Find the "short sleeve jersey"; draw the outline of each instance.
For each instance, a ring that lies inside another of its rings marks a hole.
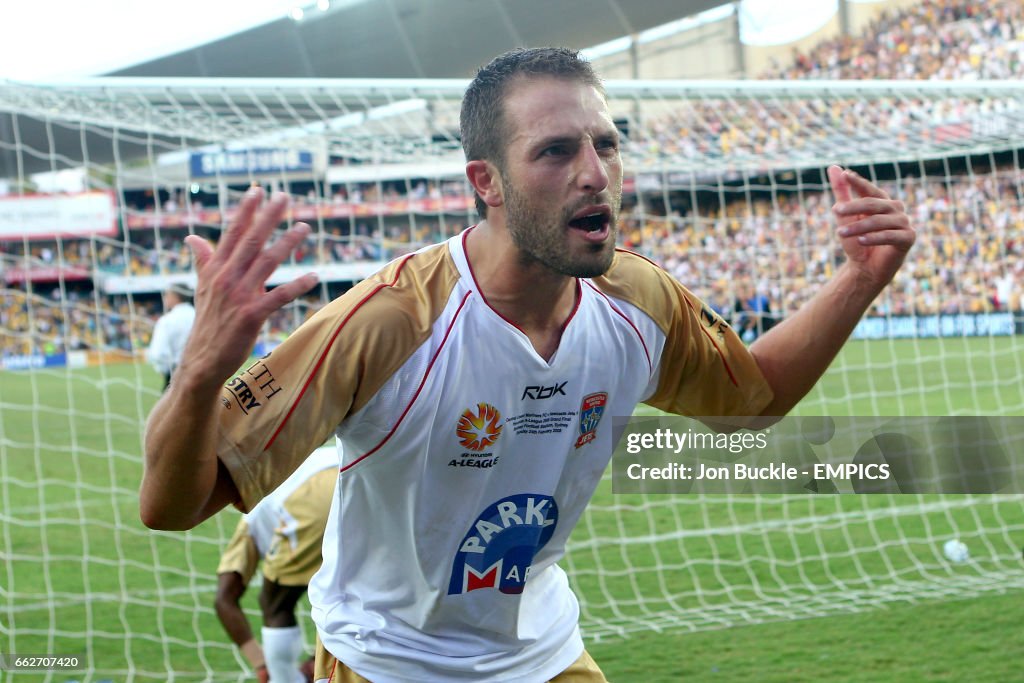
[[[287,586],[307,586],[314,572],[320,567],[323,534],[337,476],[338,453],[334,447],[321,447],[315,451],[278,487],[258,503],[249,513],[242,516],[218,566],[217,573],[236,572],[240,574],[245,585],[249,584],[261,559],[264,577]]]
[[[328,446],[315,449],[289,477],[264,498],[245,516],[249,531],[261,556],[268,554],[277,534],[293,535],[301,523],[295,519],[295,511],[304,510],[300,502],[293,499],[296,492],[301,489],[307,496],[311,495],[308,490],[302,488],[304,484],[311,480],[322,471],[337,468],[338,456],[336,449]],[[326,510],[320,516],[326,519]]]
[[[333,431],[343,445],[340,474],[325,534],[322,567],[309,585],[314,621],[326,649],[359,674],[374,681],[548,680],[570,665],[582,652],[578,603],[557,560],[610,460],[615,441],[611,416],[629,416],[640,401],[674,413],[700,416],[755,415],[770,401],[771,392],[746,348],[721,319],[651,261],[620,250],[606,276],[577,280],[577,302],[551,359],[539,357],[525,334],[491,307],[478,287],[464,249],[466,233],[397,260],[321,310],[274,351],[233,378],[223,390],[219,455],[239,490],[243,507],[253,506]]]

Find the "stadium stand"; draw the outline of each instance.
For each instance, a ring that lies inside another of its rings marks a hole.
[[[1019,120],[1018,103],[995,96],[934,99],[894,96],[883,107],[871,98],[704,100],[698,95],[657,102],[639,126],[623,124],[628,162],[619,243],[659,263],[733,323],[748,340],[801,306],[843,257],[831,243],[830,197],[806,162],[834,139],[854,139],[867,126],[892,139],[878,163],[864,168],[909,208],[919,235],[906,265],[869,313],[878,323],[891,317],[1011,313],[1010,334],[1024,334],[1024,174],[1017,150],[997,148],[972,161],[966,153],[934,163],[914,146],[997,137],[970,125],[988,117]],[[707,506],[726,535],[696,526],[696,506],[679,513],[662,499],[614,519],[622,536],[665,541],[654,547],[658,595],[623,587],[644,571],[645,548],[635,545],[612,558],[598,550],[604,526],[580,541],[573,581],[580,581],[588,637],[614,638],[631,631],[714,628],[864,608],[936,594],[954,599],[1018,581],[1019,549],[1019,504],[1010,502],[989,521],[970,500],[928,502],[933,518],[913,504],[893,504],[897,542],[886,536],[887,515],[857,501],[846,511],[785,504],[777,522],[771,504],[753,498],[749,527],[739,504]],[[193,264],[182,239],[192,232],[216,241],[248,183],[235,180],[221,190],[204,180],[167,182],[153,178],[109,184],[117,204],[117,232],[106,236],[0,240],[0,369],[38,358],[77,353],[130,361],[145,349],[160,311],[160,282],[188,276]],[[328,273],[323,285],[269,318],[257,355],[271,348],[320,307],[383,262],[460,232],[473,222],[472,197],[457,171],[374,179],[368,160],[330,156],[328,171],[367,169],[357,180],[330,181],[318,175],[263,184],[292,195],[294,218],[309,221],[314,230],[289,265]],[[1024,4],[1018,1],[928,0],[882,16],[860,37],[831,38],[762,74],[764,79],[1017,79],[1024,70]],[[928,382],[903,381],[884,354],[870,356],[844,375],[843,397],[815,406],[866,405],[882,415],[881,399],[912,407],[901,398],[914,392],[943,395],[959,409],[985,412],[956,402],[960,394],[977,392],[978,377],[951,368],[979,348],[963,346],[947,362],[945,350],[916,342],[912,354],[931,357]],[[132,582],[132,571],[180,579],[182,557],[188,558],[184,607],[142,595],[121,610],[181,612],[192,620],[197,608],[190,601],[206,570],[194,560],[212,540],[194,535],[167,558],[108,562]],[[974,546],[1017,545],[961,582],[931,558],[933,541],[958,525]],[[699,167],[706,159],[747,162],[761,158],[803,160],[756,176],[685,176],[695,189],[645,185],[645,174],[667,176],[665,169]],[[1019,383],[1020,359],[991,343],[987,356],[1000,409],[1019,414],[1021,404],[1006,384]],[[153,640],[166,664],[181,643],[132,629],[121,615],[122,633],[96,640]],[[819,529],[833,524],[865,534],[836,549]],[[104,423],[135,427],[145,416],[127,410]],[[136,452],[110,457],[110,445],[86,456],[129,464]],[[672,515],[677,536],[654,524],[652,511]],[[115,503],[126,492],[135,506],[135,481],[113,485]],[[78,514],[50,518],[77,530],[83,517],[80,491]],[[76,408],[100,425],[91,392]],[[807,545],[787,556],[783,528]],[[97,556],[111,533],[105,520],[96,525],[105,536],[90,552]],[[28,593],[41,606],[51,591],[47,566],[45,591]],[[96,386],[129,386],[112,372]],[[835,570],[838,555],[856,564],[856,571]],[[137,405],[148,376],[129,387]],[[196,644],[189,641],[176,661],[195,657]],[[26,553],[12,558],[34,569],[42,566]],[[139,532],[116,530],[127,545]],[[114,517],[134,518],[138,510],[117,510]],[[964,523],[960,508],[976,516],[977,524]],[[69,591],[58,597],[72,604],[79,597]],[[57,441],[38,430],[34,442]],[[703,562],[714,579],[697,577]],[[128,662],[125,671],[146,669],[140,662]],[[884,157],[908,149],[907,160]],[[9,490],[27,489],[16,476]],[[592,554],[597,568],[577,559]],[[32,619],[31,604],[19,627]],[[12,195],[32,188],[7,187]]]
[[[663,216],[652,212],[628,214],[622,226],[623,244],[660,262],[722,310],[732,309],[739,289],[751,286],[769,298],[774,313],[793,312],[834,266],[835,254],[804,249],[804,244],[823,244],[827,226],[818,220],[826,214],[823,195],[804,192],[802,203],[783,197],[774,207],[761,200],[728,202],[712,215],[698,216],[678,206],[663,207]],[[1021,172],[1011,167],[981,178],[955,174],[944,180],[905,178],[902,185],[885,187],[914,209],[921,231],[914,267],[903,270],[887,298],[876,303],[872,314],[1021,310],[1022,244]],[[1024,6],[1011,0],[982,4],[961,0],[942,0],[884,13],[863,36],[831,39],[795,56],[791,64],[766,72],[762,77],[788,79],[972,79],[1017,77],[1024,74]],[[460,231],[468,224],[464,211],[472,201],[462,180],[415,179],[325,186],[318,183],[295,183],[286,189],[293,195],[296,219],[316,220],[317,230],[295,256],[295,263],[304,265],[386,261]],[[6,264],[46,268],[60,258],[63,268],[89,269],[95,263],[103,273],[130,276],[187,273],[192,263],[182,240],[191,228],[214,238],[221,219],[218,197],[180,187],[122,193],[125,229],[121,240],[67,240],[0,244],[0,256]],[[791,125],[785,130],[757,124],[755,106],[738,107],[725,119],[719,107],[710,103],[664,114],[631,137],[626,148],[637,158],[663,159],[718,152],[760,154],[797,144],[821,120],[820,113],[789,104]],[[119,322],[116,311],[129,305],[124,297],[97,298],[105,335],[86,329],[65,330],[59,321],[28,334],[14,311],[25,306],[25,294],[4,292],[9,321],[0,347],[4,353],[63,346],[69,337],[85,347],[143,348],[149,338],[145,328],[130,334]],[[925,111],[926,103],[905,102],[892,110],[871,109],[866,101],[847,109],[835,102],[834,124],[866,115],[890,131],[906,130],[908,120],[923,118],[961,120],[998,102],[973,101],[950,104],[952,111]],[[441,210],[418,213],[426,201],[452,200],[449,220],[440,220]],[[143,296],[134,315],[153,315],[159,309]],[[776,276],[751,283],[751,270]],[[285,330],[272,328],[267,335],[278,338]],[[638,206],[635,194],[625,200]]]
[[[0,258],[8,273],[3,298],[4,320],[0,352],[6,355],[68,348],[144,349],[158,308],[155,296],[89,296],[90,269],[128,277],[187,273],[192,262],[182,240],[191,228],[215,239],[223,208],[217,195],[161,186],[158,190],[125,190],[120,197],[124,215],[121,239],[70,239],[0,243]],[[751,287],[766,297],[776,315],[793,311],[834,267],[836,254],[804,245],[825,243],[824,196],[805,192],[802,201],[729,201],[704,217],[679,206],[662,206],[663,211],[625,214],[622,244],[655,259],[722,311],[732,311],[739,300],[739,290]],[[887,297],[876,304],[871,314],[1021,310],[1024,252],[1021,172],[1012,167],[978,178],[955,174],[944,180],[905,178],[902,185],[885,188],[913,208],[921,233],[912,268],[902,271]],[[981,4],[963,0],[939,0],[883,13],[861,37],[830,38],[805,53],[796,52],[790,64],[767,71],[762,77],[781,79],[963,79],[1008,78],[1024,75],[1024,6],[1012,0]],[[316,230],[294,257],[297,265],[386,261],[462,230],[471,197],[462,179],[418,179],[326,186],[311,182],[290,185],[296,219],[315,220]],[[661,115],[628,140],[627,149],[640,159],[709,154],[764,153],[797,143],[821,116],[790,104],[792,125],[782,130],[757,124],[755,107],[735,108],[727,119],[710,103]],[[77,279],[68,295],[71,305],[67,320],[51,305],[33,330],[26,329],[29,299],[15,277],[20,268],[43,270],[60,262],[63,280]],[[964,119],[973,110],[999,104],[974,101],[953,112],[924,111],[925,103],[907,102],[891,111],[871,110],[866,103],[843,111],[836,102],[835,123],[866,115],[889,130],[903,130],[910,119],[923,117]],[[427,201],[453,200],[450,220],[440,220],[437,209],[411,219]],[[279,338],[294,314],[278,315],[267,337]],[[81,300],[91,298],[95,309],[83,314]],[[131,331],[123,320],[146,320]],[[625,201],[638,207],[636,193]]]

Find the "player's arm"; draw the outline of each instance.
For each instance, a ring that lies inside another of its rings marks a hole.
[[[838,218],[840,241],[848,259],[828,283],[793,315],[772,328],[751,345],[750,351],[775,395],[761,415],[783,416],[806,395],[825,371],[870,305],[899,269],[915,240],[915,234],[902,203],[892,199],[882,190],[854,172],[833,166],[827,172],[837,202],[833,208]]]
[[[226,632],[234,643],[238,646],[254,668],[263,664],[262,650],[254,639],[253,633],[249,622],[240,604],[247,587],[241,575],[234,570],[217,574],[218,581],[215,600],[215,611]],[[249,654],[259,654],[254,658]]]
[[[216,613],[225,630],[254,670],[260,683],[266,683],[269,679],[263,649],[254,636],[248,620],[241,607],[240,602],[247,586],[239,572],[230,571],[218,574],[218,583],[215,604]]]
[[[217,587],[214,604],[216,613],[224,629],[257,674],[261,683],[266,683],[268,677],[265,656],[259,641],[255,638],[249,622],[241,606],[241,600],[259,564],[260,554],[250,530],[247,519],[241,518],[222,556],[217,569]]]
[[[263,248],[274,229],[284,218],[288,198],[278,195],[261,208],[263,193],[258,188],[248,191],[240,206],[235,220],[224,235],[216,249],[197,235],[185,239],[192,251],[198,278],[195,301],[196,318],[180,364],[170,387],[154,407],[146,424],[144,470],[140,493],[140,517],[148,527],[163,529],[190,529],[238,498],[238,492],[216,454],[218,402],[220,388],[250,355],[262,325],[271,313],[314,286],[317,278],[311,273],[266,292],[265,281],[310,230],[306,224],[296,224],[271,246]]]

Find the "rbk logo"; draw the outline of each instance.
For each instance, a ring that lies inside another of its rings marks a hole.
[[[566,396],[564,389],[568,381],[564,381],[560,383],[550,386],[526,386],[520,400],[532,399],[537,400],[547,399],[557,395]]]

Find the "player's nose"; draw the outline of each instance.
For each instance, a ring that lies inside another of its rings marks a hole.
[[[605,161],[592,142],[582,145],[577,162],[576,184],[582,189],[590,193],[597,193],[603,191],[609,185],[609,176]]]

